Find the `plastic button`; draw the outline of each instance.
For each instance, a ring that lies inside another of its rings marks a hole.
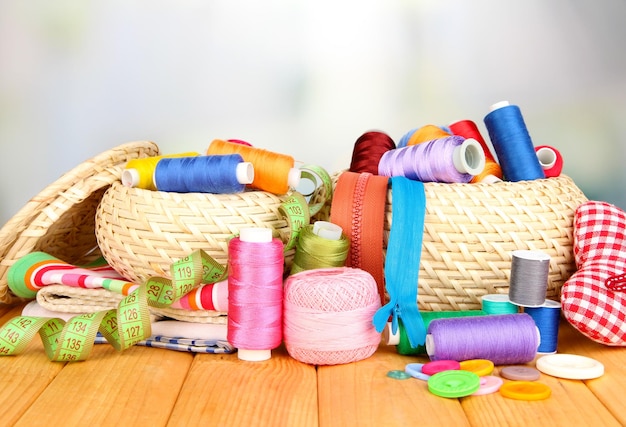
[[[571,379],[576,379],[580,380],[598,378],[604,374],[604,365],[594,359],[584,356],[569,354],[551,354],[538,359],[536,363],[537,369],[546,374],[556,377]]]
[[[429,375],[433,375],[437,373],[449,370],[460,370],[460,362],[453,360],[437,360],[439,361],[434,361],[426,363],[422,368],[422,373]]]
[[[531,367],[523,366],[508,366],[506,367],[500,368],[500,375],[504,378],[512,380],[535,381],[540,378],[540,372],[536,369]]]
[[[548,398],[551,394],[551,389],[546,385],[542,383],[531,381],[511,381],[503,384],[500,388],[500,394],[505,397],[518,400],[542,400]]]
[[[400,370],[392,370],[387,372],[387,377],[400,380],[403,380],[411,378],[411,375],[410,375],[404,371]]]
[[[488,375],[486,376],[480,377],[480,386],[478,390],[471,395],[484,395],[494,393],[499,390],[503,383],[503,379],[499,377],[495,376]]]
[[[428,381],[428,388],[431,393],[441,397],[454,398],[468,396],[476,392],[480,387],[480,378],[473,372],[458,370],[447,370],[435,374],[430,377]]]
[[[414,378],[427,381],[430,377],[430,375],[424,374],[422,371],[422,367],[425,365],[421,363],[409,363],[411,364],[407,364],[405,368],[405,372],[412,376]]]
[[[460,369],[463,370],[473,372],[479,376],[485,376],[489,375],[493,372],[494,368],[494,364],[492,361],[485,359],[470,359],[472,360],[460,361]]]

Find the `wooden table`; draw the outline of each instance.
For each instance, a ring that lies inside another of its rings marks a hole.
[[[301,363],[290,357],[284,348],[275,349],[270,360],[261,362],[241,362],[236,355],[195,354],[137,346],[120,353],[107,344],[96,345],[87,361],[67,364],[50,362],[45,354],[39,336],[32,340],[24,354],[0,358],[0,404],[4,413],[0,418],[0,426],[210,426],[492,426],[626,426],[626,348],[611,348],[594,343],[581,335],[566,323],[561,323],[558,352],[585,355],[600,361],[605,365],[605,376],[589,381],[566,380],[543,375],[540,380],[552,389],[552,397],[542,401],[520,401],[504,398],[499,393],[455,399],[441,398],[430,393],[425,382],[416,379],[396,380],[385,376],[389,370],[403,369],[407,363],[426,362],[427,358],[398,355],[394,347],[381,346],[373,356],[360,362],[342,365],[317,367]],[[22,307],[1,306],[0,324],[19,314]]]

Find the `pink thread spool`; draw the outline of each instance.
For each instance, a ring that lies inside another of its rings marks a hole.
[[[375,329],[372,323],[373,316],[381,305],[376,282],[370,273],[360,269],[345,267],[331,267],[304,271],[291,276],[285,281],[284,298],[283,333],[286,349],[293,358],[304,363],[319,365],[333,365],[353,362],[365,359],[375,353],[380,341],[380,335]]]
[[[283,265],[284,261],[282,241],[272,237],[272,230],[268,228],[245,228],[240,231],[240,236],[229,241],[228,282],[228,341],[238,349],[238,358],[247,361],[261,361],[271,358],[271,350],[279,346],[282,340]]]

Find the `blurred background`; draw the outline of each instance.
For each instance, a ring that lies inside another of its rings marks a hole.
[[[519,3],[494,0],[320,0],[312,1],[266,0],[262,2],[235,0],[128,1],[0,0],[0,225],[4,223],[34,195],[82,161],[122,143],[135,140],[153,140],[164,153],[205,150],[213,139],[243,139],[258,147],[290,155],[303,162],[317,164],[331,172],[348,167],[355,140],[368,129],[386,132],[397,142],[406,131],[427,124],[445,125],[460,119],[474,120],[487,138],[483,120],[491,105],[504,99],[520,107],[534,145],[552,145],[564,155],[564,170],[591,199],[605,200],[626,209],[626,51],[622,45],[626,37],[626,3],[622,0],[527,0]]]

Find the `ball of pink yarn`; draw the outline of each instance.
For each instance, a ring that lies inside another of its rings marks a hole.
[[[333,365],[353,362],[365,359],[375,353],[380,341],[380,336],[372,324],[372,318],[381,305],[376,282],[369,272],[356,268],[342,267],[333,267],[303,271],[289,277],[285,282],[284,295],[284,326],[283,330],[286,349],[293,358],[305,363],[319,365]]]

